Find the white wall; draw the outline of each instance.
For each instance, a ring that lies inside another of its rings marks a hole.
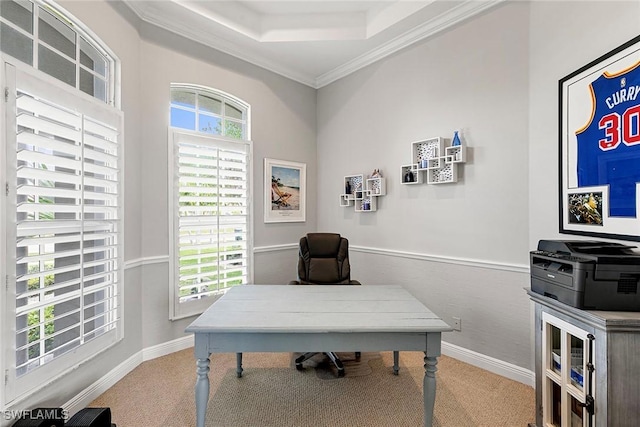
[[[321,187],[319,194],[319,227],[346,230],[355,244],[466,258],[481,259],[520,264],[526,263],[528,212],[527,208],[528,52],[528,17],[526,4],[508,4],[409,48],[320,90],[318,97],[318,157]],[[461,181],[454,185],[401,185],[400,165],[411,163],[411,142],[434,136],[451,138],[455,129],[461,129],[462,140],[469,148],[469,161],[462,168]],[[380,198],[379,210],[373,214],[355,214],[352,209],[338,208],[338,195],[342,190],[342,177],[355,173],[370,173],[373,168],[380,168],[387,179],[388,196]]]
[[[401,283],[447,321],[454,316],[462,318],[462,331],[445,334],[443,340],[521,367],[530,368],[529,307],[524,287],[528,285],[528,128],[528,57],[529,7],[525,2],[501,6],[402,51],[319,90],[318,103],[318,229],[339,231],[349,239],[352,246],[381,249],[376,255],[355,253],[352,257],[353,276],[366,284]],[[401,185],[400,165],[411,163],[411,142],[434,136],[451,138],[455,129],[461,129],[462,142],[468,146],[469,159],[462,168],[459,183],[440,185]],[[387,195],[381,198],[376,213],[354,213],[353,209],[337,206],[344,175],[369,172],[379,167],[387,180]],[[443,257],[442,262],[428,257]]]

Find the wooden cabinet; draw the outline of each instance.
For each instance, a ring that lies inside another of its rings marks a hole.
[[[553,426],[564,427],[636,427],[640,419],[640,312],[626,312],[585,311],[567,305],[528,290],[529,295],[534,304],[535,322],[536,426],[541,427]]]

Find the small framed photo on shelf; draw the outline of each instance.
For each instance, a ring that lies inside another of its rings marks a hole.
[[[283,160],[265,158],[264,163],[264,196],[265,200],[264,211],[264,223],[289,222],[302,222],[306,221],[306,164]]]

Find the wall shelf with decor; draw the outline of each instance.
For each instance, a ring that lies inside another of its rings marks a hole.
[[[435,137],[413,142],[411,143],[412,157],[412,165],[401,165],[401,184],[417,184],[425,182],[429,184],[456,183],[458,178],[458,165],[466,162],[466,147],[462,145],[458,136],[457,132],[455,132],[451,145],[447,145],[447,139],[440,137]]]
[[[402,184],[422,184],[422,174],[418,173],[418,169],[416,164],[412,164],[410,165],[405,165],[401,166],[402,170],[401,174],[402,178]]]
[[[377,170],[371,177],[365,178],[363,174],[349,175],[344,177],[344,193],[340,194],[340,206],[345,207],[354,206],[355,212],[373,212],[377,210],[377,201],[378,197],[386,195],[386,183],[384,179]]]

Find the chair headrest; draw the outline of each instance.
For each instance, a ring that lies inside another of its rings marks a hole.
[[[340,249],[341,238],[340,234],[334,233],[307,233],[307,238],[309,254],[312,257],[335,257]]]

